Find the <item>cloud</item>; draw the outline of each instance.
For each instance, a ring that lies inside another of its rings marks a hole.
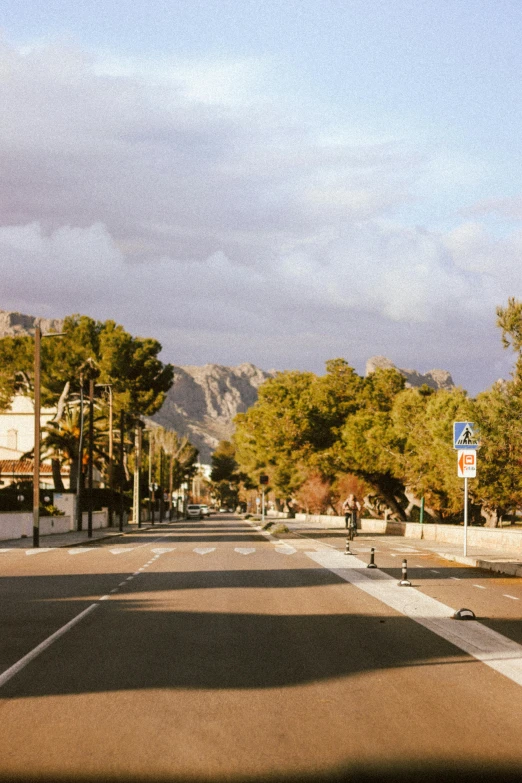
[[[101,318],[114,317],[136,333],[157,335],[164,340],[169,359],[191,361],[257,361],[271,367],[296,358],[295,364],[321,363],[333,353],[375,354],[400,349],[405,337],[425,350],[431,335],[444,345],[444,326],[469,315],[483,322],[498,302],[517,292],[517,265],[522,235],[495,242],[479,223],[457,224],[446,233],[406,224],[398,218],[446,171],[452,169],[451,190],[470,168],[459,171],[455,159],[434,150],[431,160],[425,143],[416,148],[410,140],[366,136],[361,128],[326,122],[318,107],[300,110],[283,93],[274,63],[251,60],[199,62],[124,60],[88,53],[60,43],[21,50],[0,44],[0,93],[4,120],[0,127],[0,176],[4,185],[0,217],[0,263],[3,297],[0,306],[49,316],[84,311]],[[416,323],[418,342],[407,330]]]

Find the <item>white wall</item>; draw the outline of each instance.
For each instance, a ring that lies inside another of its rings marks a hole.
[[[0,540],[12,540],[26,537],[32,539],[33,531],[33,512],[2,512],[0,516]],[[55,517],[40,517],[40,536],[67,533],[75,529],[75,518],[67,515]],[[94,511],[92,525],[93,529],[100,529],[108,526],[108,510]],[[83,521],[83,530],[86,531],[88,526],[88,514],[84,513],[82,517]]]

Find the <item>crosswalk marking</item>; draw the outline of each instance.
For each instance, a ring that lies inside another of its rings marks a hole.
[[[68,550],[69,554],[73,555],[82,554],[82,553],[95,551],[94,548],[83,547],[79,547],[77,548]]]
[[[132,551],[135,547],[132,547],[128,548],[122,548],[110,549],[109,552],[115,555],[116,555]]]
[[[274,551],[281,554],[290,555],[296,553],[297,550],[293,547],[288,545],[282,545],[280,546],[276,546]]]
[[[52,551],[52,548],[34,548],[36,549],[26,550],[26,555],[32,555],[47,552]]]

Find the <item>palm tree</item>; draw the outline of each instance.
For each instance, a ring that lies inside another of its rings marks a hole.
[[[78,479],[81,426],[81,413],[80,404],[66,406],[62,418],[48,422],[42,429],[43,438],[42,459],[51,458],[53,466],[53,478],[56,491],[64,491],[63,481],[61,477],[60,466],[69,464],[70,468],[70,490],[76,489]],[[99,413],[94,416],[94,441],[93,445],[94,465],[101,471],[107,459],[107,454],[103,444],[107,438],[107,429],[106,418],[103,414]],[[87,454],[82,450],[82,467],[87,464]]]

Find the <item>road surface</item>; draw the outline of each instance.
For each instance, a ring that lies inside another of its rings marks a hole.
[[[343,532],[301,535],[291,533],[272,539],[238,517],[218,515],[207,520],[174,523],[90,545],[68,549],[0,550],[0,583],[0,779],[155,780],[441,780],[453,772],[460,781],[496,778],[518,780],[522,769],[522,581],[452,564],[397,541],[373,536],[360,537],[351,545],[356,556],[344,556]],[[474,624],[450,620],[452,610],[470,606],[478,617]],[[396,589],[404,556],[413,586]],[[366,569],[374,545],[377,570]]]

